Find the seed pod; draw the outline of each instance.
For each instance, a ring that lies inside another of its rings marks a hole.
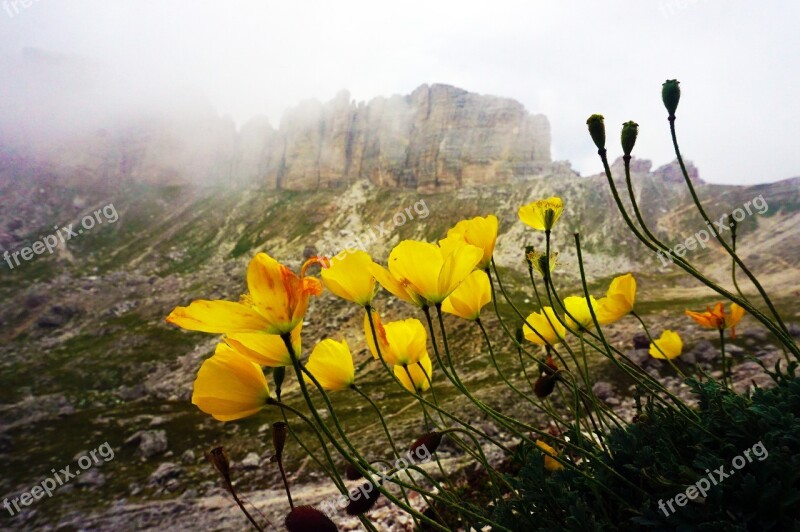
[[[296,506],[286,517],[284,523],[289,532],[306,532],[310,531],[319,532],[332,532],[339,531],[337,527],[330,518],[329,518],[322,512],[311,506]]]
[[[673,79],[665,81],[662,86],[662,100],[669,114],[670,119],[674,117],[680,98],[680,92],[679,81]]]
[[[604,150],[606,139],[604,123],[604,116],[597,114],[593,114],[587,119],[587,123],[590,134],[598,150]]]
[[[636,141],[638,133],[638,124],[632,121],[628,121],[623,124],[621,135],[621,145],[625,156],[630,156]]]

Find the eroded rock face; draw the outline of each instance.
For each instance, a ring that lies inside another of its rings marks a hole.
[[[459,187],[543,175],[550,166],[550,126],[545,115],[532,115],[516,100],[475,94],[447,85],[422,85],[407,96],[378,97],[368,102],[355,102],[345,90],[326,103],[310,99],[285,112],[276,130],[265,117],[254,118],[237,130],[231,118],[217,116],[210,107],[190,104],[112,126],[69,140],[67,149],[41,156],[67,183],[90,181],[111,186],[127,182],[166,184],[192,183],[237,186],[250,183],[275,188],[297,190],[345,187],[362,178],[379,186],[410,188],[424,192],[452,190]]]
[[[365,177],[379,186],[416,188],[422,191],[447,190],[467,185],[509,180],[514,176],[538,174],[550,163],[550,133],[547,118],[541,115],[530,115],[520,103],[510,99],[479,95],[446,85],[423,85],[407,96],[394,96],[355,104],[345,90],[325,104],[310,100],[286,113],[277,132],[261,134],[265,143],[273,146],[264,150],[259,161],[242,167],[245,171],[255,171],[271,186],[290,189],[335,188]]]

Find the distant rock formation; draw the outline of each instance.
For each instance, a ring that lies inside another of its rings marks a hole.
[[[421,191],[446,190],[468,185],[508,180],[515,176],[538,174],[550,163],[550,130],[546,116],[529,114],[521,104],[511,99],[479,95],[446,85],[422,85],[409,95],[374,99],[368,103],[355,104],[344,90],[329,102],[307,101],[285,113],[278,130],[274,130],[264,119],[251,122],[242,127],[238,170],[242,175],[264,180],[270,187],[293,189],[339,187],[360,179],[367,179],[379,186],[416,188]]]

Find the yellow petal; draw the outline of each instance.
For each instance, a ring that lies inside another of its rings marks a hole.
[[[395,365],[414,365],[421,359],[427,356],[427,333],[419,319],[409,318],[409,319],[390,322],[383,325],[387,339],[388,347],[384,352],[383,346],[381,353],[388,364]]]
[[[673,359],[681,355],[683,344],[682,340],[678,334],[670,330],[664,330],[660,338],[651,342],[649,349],[649,353],[653,358],[660,359]]]
[[[438,289],[437,282],[444,261],[440,249],[437,245],[420,241],[406,240],[399,243],[390,253],[388,261],[388,269],[397,280],[405,286],[406,290],[412,291],[428,301],[434,301],[438,296]]]
[[[205,412],[222,421],[240,419],[256,413],[264,407],[269,396],[269,392],[266,380],[260,367],[243,356],[227,345],[220,344],[212,357],[203,363],[194,382],[192,403]]]
[[[475,268],[481,260],[483,253],[480,248],[467,244],[455,248],[454,250],[444,257],[444,261],[440,273],[439,271],[436,293],[426,298],[433,303],[440,303],[454,291],[461,283]]]
[[[518,211],[518,215],[521,221],[534,229],[542,231],[551,230],[563,212],[563,203],[560,197],[551,197],[544,200],[535,201],[527,205],[521,207]]]
[[[553,458],[558,455],[555,449],[544,442],[538,439],[536,442],[537,447],[543,452],[544,456],[544,465],[547,470],[551,471],[555,471],[563,469],[563,464]]]
[[[632,311],[635,301],[637,286],[636,281],[632,274],[628,273],[628,274],[614,278],[610,284],[607,294],[608,297],[620,297],[625,301]]]
[[[527,324],[523,325],[523,334],[526,339],[538,345],[554,345],[562,341],[565,335],[566,330],[557,317],[552,307],[545,307],[542,312],[531,313],[526,319]],[[533,329],[527,325],[531,325]]]
[[[605,297],[598,300],[596,313],[598,321],[601,325],[606,325],[617,321],[630,313],[631,308],[628,302],[624,296],[617,294]]]
[[[347,250],[332,259],[330,268],[323,268],[321,275],[324,284],[331,292],[340,297],[363,306],[371,303],[375,292],[376,281],[369,268],[373,261],[369,254],[360,250]]]
[[[410,391],[420,393],[430,389],[430,381],[432,377],[432,362],[427,354],[417,364],[406,366],[408,367],[398,366],[394,366],[394,373],[403,386]],[[409,380],[409,373],[411,378]]]
[[[565,298],[563,302],[567,312],[565,314],[565,321],[568,327],[574,330],[582,328],[588,329],[592,326],[593,321],[586,298],[581,296],[571,296]],[[592,308],[596,314],[598,309],[596,300],[590,295],[590,300]]]
[[[247,282],[250,296],[257,310],[272,323],[286,323],[291,321],[290,298],[295,285],[300,279],[292,272],[273,258],[262,252],[253,257],[248,266],[247,273]]]
[[[253,362],[262,366],[273,367],[292,366],[292,361],[290,355],[281,336],[263,333],[234,333],[226,336],[225,341],[233,348]],[[299,357],[301,350],[301,336],[302,322],[291,332],[291,339],[295,354]]]
[[[407,290],[406,285],[399,280],[395,278],[391,272],[382,266],[372,263],[369,267],[369,271],[376,279],[381,286],[400,299],[420,307],[424,301],[418,295]]]
[[[469,320],[475,320],[479,317],[481,308],[491,301],[491,290],[489,278],[486,273],[480,270],[475,270],[445,299],[442,305],[443,311],[460,317]]]
[[[306,364],[306,368],[317,380],[323,389],[330,391],[339,391],[349,388],[354,382],[354,367],[352,355],[345,340],[340,341],[325,339],[315,346]],[[303,375],[307,382],[312,382],[308,377]]]
[[[384,327],[381,321],[378,311],[374,309],[370,309],[370,314],[365,313],[364,324],[364,332],[366,341],[370,351],[375,359],[379,359],[379,354],[374,341],[374,336],[377,336],[379,344],[380,352],[381,356],[389,352],[390,348]],[[375,334],[373,337],[372,327],[375,327]],[[370,323],[370,316],[372,316],[372,326]]]
[[[483,257],[477,268],[484,269],[489,267],[496,243],[498,227],[498,221],[495,215],[491,215],[484,217],[479,216],[466,220],[459,221],[447,234],[448,238],[458,235],[462,237],[466,242],[483,250]]]
[[[188,330],[220,334],[236,332],[266,331],[270,325],[267,320],[250,307],[234,302],[218,300],[213,301],[207,300],[195,300],[187,307],[176,307],[167,318],[167,322],[171,323]]]

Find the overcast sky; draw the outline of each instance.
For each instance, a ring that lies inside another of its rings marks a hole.
[[[703,179],[719,183],[747,183],[773,181],[800,175],[800,144],[796,130],[800,121],[800,1],[693,0],[521,1],[357,1],[45,0],[0,0],[0,54],[17,54],[26,46],[88,58],[114,67],[131,79],[166,87],[195,86],[207,96],[221,114],[231,115],[239,125],[255,114],[266,114],[276,127],[283,110],[311,96],[326,101],[345,87],[357,101],[394,93],[407,94],[422,83],[447,83],[475,92],[516,98],[532,112],[548,115],[553,131],[553,159],[570,161],[584,176],[601,170],[584,124],[589,113],[604,113],[615,158],[619,125],[630,118],[640,123],[640,138],[635,154],[661,165],[673,159],[665,112],[660,101],[660,85],[667,77],[680,79],[684,91],[677,122],[684,154],[698,165]]]

